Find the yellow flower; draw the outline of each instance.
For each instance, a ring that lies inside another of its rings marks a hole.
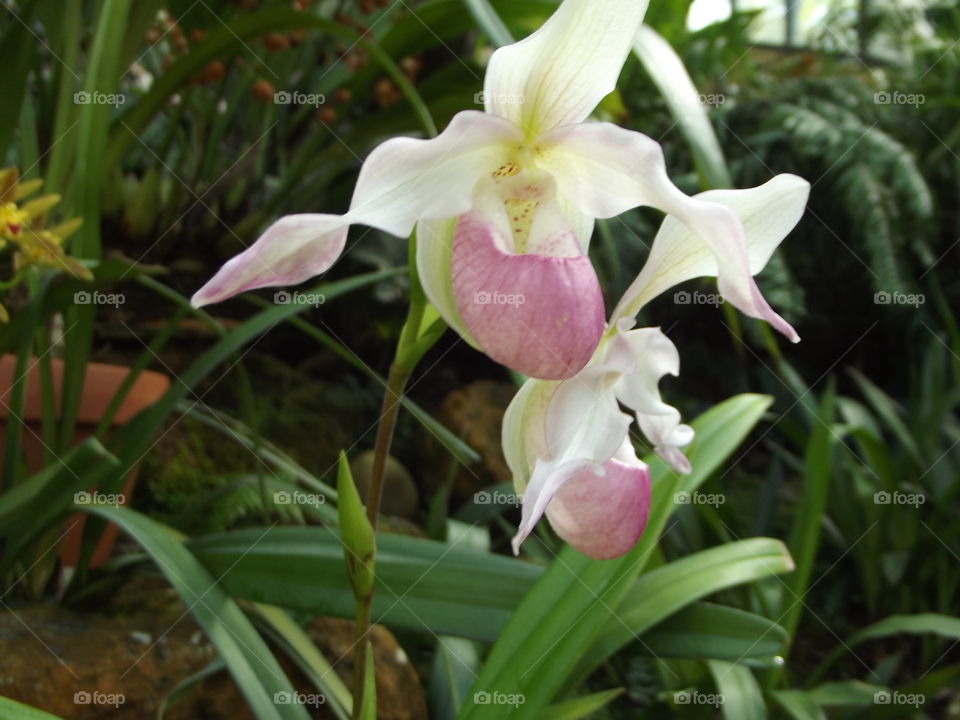
[[[18,202],[37,191],[42,185],[42,180],[36,179],[23,182],[19,182],[19,171],[14,167],[0,169],[0,240],[12,240],[18,237],[26,224],[32,220],[41,216],[60,201],[60,196],[56,194],[48,194],[18,206]]]
[[[44,228],[41,220],[27,226],[16,239],[18,249],[14,255],[14,266],[17,271],[26,266],[33,265],[53,268],[70,274],[79,279],[92,280],[93,276],[89,268],[76,259],[66,254],[62,248],[63,241],[81,225],[82,220],[78,218],[63,223],[51,229]]]

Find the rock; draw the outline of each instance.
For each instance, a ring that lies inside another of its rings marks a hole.
[[[511,383],[488,380],[479,380],[451,392],[445,397],[436,415],[437,419],[481,456],[479,463],[466,467],[452,458],[447,450],[434,438],[430,438],[427,453],[428,457],[423,466],[430,470],[425,479],[428,487],[432,489],[441,485],[449,475],[452,462],[456,465],[453,493],[455,498],[462,501],[471,498],[480,488],[512,481],[512,476],[503,455],[501,441],[501,429],[504,412],[518,389]]]
[[[411,520],[415,518],[419,504],[419,493],[411,475],[401,463],[393,457],[388,455],[385,464],[383,492],[380,511],[384,514]],[[366,499],[372,474],[374,459],[374,451],[364,451],[350,462],[351,471],[361,497]]]

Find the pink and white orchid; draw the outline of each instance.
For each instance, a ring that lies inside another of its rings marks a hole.
[[[636,456],[629,430],[634,418],[657,454],[678,473],[689,473],[691,465],[681,449],[693,441],[694,430],[680,421],[680,412],[662,401],[657,384],[663,376],[679,373],[679,353],[659,328],[633,329],[635,314],[651,299],[677,284],[700,276],[717,276],[726,298],[759,299],[752,276],[762,270],[778,245],[802,217],[810,184],[794,175],[779,175],[756,189],[707,191],[693,200],[729,211],[746,237],[741,256],[750,278],[749,284],[687,225],[668,215],[657,234],[647,262],[614,311],[609,327],[591,361],[577,375],[559,382],[528,380],[507,409],[503,427],[503,448],[518,493],[523,497],[522,520],[512,545],[516,553],[544,512],[559,536],[584,554],[600,559],[616,557],[630,551],[645,527],[650,501],[649,467]],[[621,410],[622,405],[632,410],[632,417]]]
[[[497,50],[491,58],[484,82],[485,112],[465,111],[454,116],[445,130],[434,139],[393,138],[373,149],[362,167],[348,212],[342,215],[308,214],[285,216],[269,227],[254,245],[230,261],[192,298],[195,306],[217,302],[249,289],[296,284],[328,270],[342,253],[350,224],[364,224],[401,237],[418,227],[417,263],[423,290],[444,319],[468,341],[494,359],[524,374],[543,379],[567,379],[582,369],[593,355],[604,330],[604,307],[598,280],[586,254],[595,221],[644,205],[660,208],[683,226],[689,247],[710,249],[702,262],[715,264],[723,296],[748,315],[765,319],[794,341],[797,333],[768,306],[752,280],[742,226],[725,205],[683,195],[668,179],[661,147],[647,136],[606,123],[585,121],[602,98],[613,90],[647,7],[646,0],[565,0],[546,24],[524,40]]]

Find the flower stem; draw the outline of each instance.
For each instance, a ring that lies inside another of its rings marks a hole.
[[[373,467],[366,502],[367,516],[372,527],[376,530],[379,510],[381,503],[386,460],[389,452],[400,406],[400,400],[409,377],[409,371],[394,362],[391,366],[386,386],[375,445]]]
[[[420,359],[442,334],[446,324],[439,322],[423,328],[427,302],[417,275],[415,259],[416,238],[414,234],[409,243],[411,299],[406,320],[399,339],[394,360],[391,365],[386,384],[374,450],[374,460],[366,500],[366,514],[371,527],[376,531],[383,492],[385,468],[400,408],[400,402],[410,376]],[[353,720],[360,720],[366,683],[365,678],[371,618],[372,590],[356,599],[356,637],[354,657]]]

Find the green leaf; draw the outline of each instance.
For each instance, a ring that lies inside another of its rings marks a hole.
[[[762,616],[731,607],[701,602],[688,606],[658,624],[642,636],[642,644],[638,649],[657,657],[670,658],[719,659],[736,661],[747,658],[768,658],[778,655],[789,638],[786,631],[774,622]]]
[[[258,720],[308,720],[309,716],[303,705],[275,703],[275,694],[294,693],[290,683],[268,647],[238,606],[186,548],[177,534],[169,528],[135,511],[123,507],[91,506],[86,510],[118,525],[148,552],[216,647],[231,673],[237,686]]]
[[[424,539],[381,533],[377,537],[377,568],[373,601],[373,621],[395,628],[493,641],[503,629],[517,604],[543,570],[539,567],[507,557]],[[267,530],[251,528],[193,539],[187,545],[232,596],[307,612],[354,618],[354,595],[343,568],[343,547],[337,534],[327,527],[277,527]]]
[[[732,187],[732,182],[722,151],[699,94],[680,58],[665,39],[650,27],[643,25],[634,40],[633,49],[636,55],[661,93],[690,148],[705,189]]]
[[[257,11],[240,14],[223,23],[210,28],[203,41],[191,45],[191,50],[158,76],[147,95],[121,116],[120,125],[114,132],[107,152],[106,167],[114,167],[136,140],[137,136],[167,103],[171,97],[189,83],[210,62],[234,53],[248,50],[247,42],[272,32],[282,32],[300,29],[313,29],[359,47],[368,52],[374,62],[386,72],[406,96],[429,134],[437,133],[428,109],[419,94],[387,52],[378,44],[361,37],[350,27],[314,14],[283,7],[268,7]]]
[[[855,633],[846,644],[850,646],[869,640],[901,634],[931,634],[954,640],[960,639],[960,618],[934,613],[924,613],[909,615],[896,615],[885,618]]]
[[[537,720],[580,720],[603,708],[618,697],[624,692],[624,688],[616,688],[578,697],[548,706]]]
[[[823,711],[805,691],[799,690],[779,690],[772,693],[773,697],[794,720],[827,720],[826,716]]]
[[[338,477],[338,507],[341,536],[348,576],[357,598],[368,598],[373,588],[376,545],[375,535],[356,487],[345,452],[341,451],[339,456]]]
[[[791,532],[789,546],[797,564],[796,572],[786,581],[786,588],[790,591],[782,598],[786,607],[782,624],[792,636],[796,629],[804,605],[796,600],[805,596],[812,573],[814,560],[819,543],[822,518],[825,512],[830,479],[833,471],[832,464],[834,437],[831,427],[833,422],[835,393],[832,386],[823,396],[804,457],[804,475],[803,494]]]
[[[871,640],[903,634],[920,635],[935,635],[951,640],[960,640],[960,618],[934,613],[889,616],[856,632],[846,641],[837,646],[834,650],[816,669],[811,675],[810,682],[815,682],[824,675],[825,671],[847,652],[850,652],[855,645]]]
[[[37,41],[30,27],[37,0],[30,0],[20,4],[19,12],[5,5],[6,13],[12,16],[6,24],[6,31],[0,39],[0,57],[4,58],[4,80],[0,85],[0,156],[5,156],[17,126],[30,72],[37,49]]]
[[[0,717],[4,720],[61,720],[60,718],[41,710],[20,703],[5,697],[0,696]]]
[[[436,720],[452,720],[465,702],[480,665],[480,656],[476,643],[467,639],[445,636],[440,636],[437,641],[436,652],[430,678],[429,694],[430,706],[430,717]]]
[[[874,706],[875,694],[888,691],[882,686],[869,684],[858,680],[845,681],[823,684],[805,692],[808,696],[817,706],[838,707],[861,707]]]
[[[719,695],[724,698],[720,706],[723,716],[727,720],[765,720],[767,716],[762,690],[751,670],[746,665],[718,660],[709,660],[707,664],[716,684]]]
[[[895,400],[886,393],[864,375],[851,367],[850,373],[858,385],[861,391],[877,413],[891,430],[919,467],[926,468],[929,463],[925,463],[921,452],[912,434],[900,416],[901,412]]]
[[[320,651],[306,632],[283,609],[273,606],[253,603],[255,618],[271,637],[298,666],[308,678],[316,689],[320,691],[328,701],[326,704],[340,720],[349,720],[352,709],[352,697],[350,691],[336,673],[333,667]]]
[[[464,0],[464,4],[479,26],[494,45],[501,46],[511,44],[515,41],[510,32],[497,13],[490,4],[488,0]]]
[[[655,624],[698,599],[732,586],[755,581],[791,571],[794,565],[786,548],[778,539],[754,538],[704,550],[672,562],[643,575],[636,580],[628,596],[615,610],[615,616],[610,619],[581,659],[575,678],[584,679],[593,669]]]
[[[217,657],[207,665],[178,682],[173,688],[164,695],[158,707],[156,716],[157,720],[163,720],[168,709],[191,691],[200,682],[226,669],[226,665],[222,658]]]

